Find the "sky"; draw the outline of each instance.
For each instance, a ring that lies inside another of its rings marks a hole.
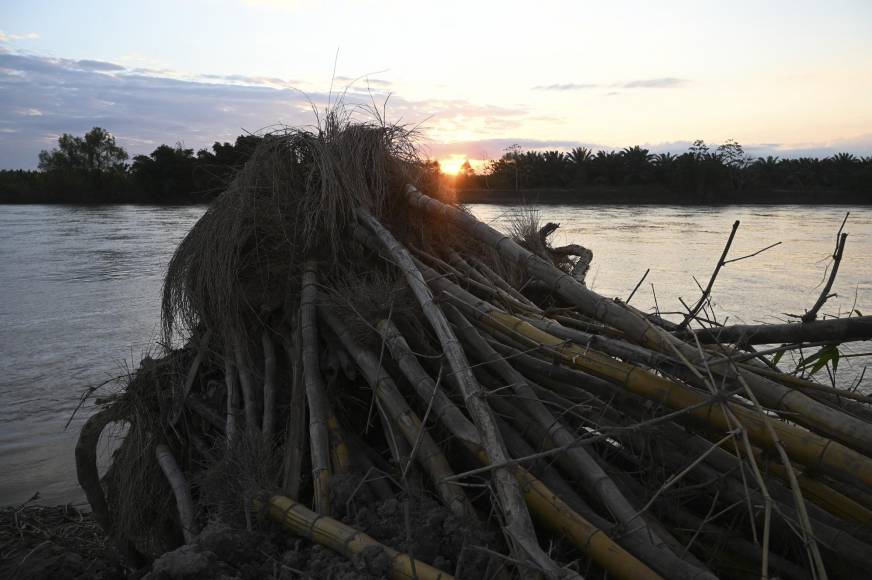
[[[618,148],[639,144],[657,152],[682,152],[696,138],[714,145],[735,138],[750,155],[825,156],[841,151],[872,156],[872,0],[788,1],[634,1],[516,2],[264,0],[78,1],[0,0],[0,168],[34,168],[39,150],[53,147],[61,133],[83,134],[95,125],[108,129],[131,154],[147,153],[163,143],[199,148],[278,125],[314,124],[313,108],[321,111],[340,97],[348,104],[378,106],[389,120],[420,128],[422,152],[450,169],[469,158],[476,166],[501,156],[512,143],[525,149]]]

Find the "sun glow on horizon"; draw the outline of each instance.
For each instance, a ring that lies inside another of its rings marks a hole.
[[[467,159],[466,156],[454,154],[446,158],[439,159],[440,169],[443,174],[451,175],[453,176],[458,174],[461,167]]]
[[[463,154],[450,154],[449,156],[437,159],[440,166],[440,170],[443,174],[451,176],[456,176],[460,171],[464,163],[468,162],[472,168],[477,174],[484,170],[487,164],[486,160],[471,158]]]

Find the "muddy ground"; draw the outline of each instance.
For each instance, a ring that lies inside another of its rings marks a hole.
[[[99,579],[130,578],[146,580],[199,579],[253,580],[262,578],[287,579],[297,578],[371,580],[388,577],[390,561],[381,551],[372,549],[350,559],[293,534],[253,514],[250,529],[235,527],[216,521],[208,522],[192,543],[164,554],[141,569],[133,570],[124,567],[117,551],[105,540],[99,527],[87,514],[70,506],[25,506],[0,509],[0,577],[20,579]],[[388,499],[359,502],[335,515],[339,519],[385,544],[414,556],[460,578],[486,578],[498,568],[479,547],[488,546],[498,549],[500,540],[478,523],[460,519],[435,501],[426,497],[413,499],[399,495]]]

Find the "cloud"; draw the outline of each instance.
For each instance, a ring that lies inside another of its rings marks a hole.
[[[558,91],[570,91],[591,89],[598,88],[603,85],[584,83],[565,83],[561,84],[539,85],[533,87],[533,90]]]
[[[685,85],[689,82],[689,80],[671,77],[663,77],[661,78],[656,78],[636,80],[631,81],[618,85],[623,88],[672,88]]]
[[[533,86],[533,90],[556,91],[568,91],[585,90],[601,88],[645,89],[650,88],[673,88],[682,86],[688,84],[689,80],[673,77],[659,77],[661,78],[640,79],[628,81],[612,83],[569,83],[542,85]],[[613,91],[606,94],[611,95],[618,94]]]
[[[566,152],[575,147],[583,146],[595,150],[603,149],[610,150],[612,149],[602,145],[591,143],[585,143],[573,140],[548,140],[518,137],[514,138],[499,138],[450,142],[433,142],[425,143],[425,153],[434,158],[444,158],[450,156],[462,156],[470,159],[481,160],[494,160],[500,158],[508,148],[517,145],[523,150],[558,150]]]
[[[39,150],[53,147],[61,133],[83,134],[96,125],[110,130],[131,155],[151,152],[157,144],[183,142],[186,147],[208,147],[215,141],[231,141],[244,131],[256,131],[279,124],[299,126],[313,124],[312,106],[323,109],[331,98],[323,91],[304,92],[291,88],[297,81],[241,75],[186,75],[172,71],[124,67],[118,63],[45,57],[0,50],[0,168],[35,168]],[[399,120],[412,126],[422,123],[431,134],[445,135],[459,128],[472,128],[480,134],[505,134],[519,127],[529,115],[527,109],[476,104],[460,99],[410,100],[394,95],[387,102],[388,120]],[[382,105],[382,96],[350,92],[344,97],[349,105]]]
[[[35,40],[41,38],[38,34],[34,32],[23,34],[10,34],[0,31],[0,42],[11,42],[23,40]]]
[[[81,70],[92,71],[122,71],[126,69],[122,66],[108,62],[93,60],[85,60],[77,60],[76,63]]]

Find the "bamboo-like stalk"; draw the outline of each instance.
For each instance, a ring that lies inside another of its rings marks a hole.
[[[226,417],[225,436],[228,447],[232,448],[236,441],[238,435],[239,415],[239,407],[238,409],[239,396],[236,367],[232,359],[228,355],[224,360],[224,374],[226,390]]]
[[[470,255],[468,259],[471,263],[487,276],[490,281],[520,302],[537,311],[542,311],[539,307],[524,295],[517,289],[510,284],[501,276],[483,261],[474,256]]]
[[[473,216],[425,195],[408,185],[406,198],[412,206],[441,217],[524,268],[528,274],[540,280],[562,298],[580,309],[583,313],[620,330],[633,342],[668,355],[676,348],[692,362],[703,362],[696,349],[649,323],[646,319],[619,303],[606,298],[581,285],[569,275],[561,271],[552,264],[522,247],[510,238],[478,220]],[[814,400],[801,393],[747,371],[739,371],[762,404],[769,408],[786,414],[801,424],[841,441],[872,456],[872,425]],[[729,369],[716,369],[716,373],[729,373]]]
[[[195,395],[191,394],[187,398],[185,402],[185,406],[203,419],[222,433],[226,432],[226,418],[221,416],[213,407],[205,403]]]
[[[386,556],[390,563],[390,578],[394,580],[452,580],[452,576],[430,565],[418,560],[413,561],[410,556],[380,543],[372,537],[328,516],[320,515],[309,510],[304,505],[284,496],[274,495],[268,498],[254,500],[254,506],[259,511],[264,511],[268,517],[296,534],[311,540],[349,558],[359,555],[366,551],[379,550]]]
[[[290,362],[290,387],[291,391],[286,435],[284,447],[282,486],[284,494],[294,499],[298,499],[302,473],[302,463],[307,445],[306,436],[308,432],[305,425],[306,415],[306,404],[305,387],[303,379],[300,327],[298,322],[294,327],[293,333],[290,339],[282,335],[282,341],[284,349]]]
[[[872,526],[872,511],[859,503],[835,490],[826,484],[802,472],[796,474],[798,483],[803,493],[803,497],[813,502],[835,516],[845,520],[858,522],[867,526]],[[768,461],[764,463],[765,470],[783,480],[788,481],[787,469],[779,463]]]
[[[271,441],[274,434],[276,382],[277,365],[275,348],[272,339],[269,335],[268,330],[263,330],[261,337],[262,346],[264,353],[264,373],[263,396],[263,417],[262,432],[265,441]]]
[[[436,288],[444,291],[480,323],[514,335],[531,346],[548,348],[553,356],[568,366],[582,370],[611,381],[635,393],[675,409],[690,409],[687,414],[724,432],[730,431],[732,426],[717,400],[633,365],[613,359],[588,348],[582,348],[538,329],[530,324],[483,301],[469,302],[469,295],[446,280],[434,277],[431,282]],[[773,426],[787,452],[795,461],[850,482],[860,481],[865,485],[872,485],[872,460],[838,442],[783,422],[776,422]],[[740,419],[749,436],[756,444],[768,449],[774,449],[775,443],[770,436],[763,418],[756,412],[729,402],[729,410]]]
[[[487,286],[491,285],[491,282],[475,269],[459,254],[453,249],[449,247],[445,250],[444,255],[447,257],[448,263],[461,273],[483,285]]]
[[[84,424],[79,434],[75,449],[75,457],[78,483],[84,492],[91,507],[93,518],[107,534],[111,533],[113,527],[108,506],[103,488],[101,484],[97,463],[97,447],[101,434],[106,427],[117,419],[116,414],[110,407],[91,416]]]
[[[169,483],[175,498],[185,543],[191,543],[196,535],[197,531],[194,515],[194,509],[189,484],[170,449],[166,444],[161,443],[155,446],[155,452],[158,463]]]
[[[556,494],[521,466],[512,465],[507,468],[521,485],[526,503],[534,514],[548,527],[566,536],[584,553],[617,578],[660,578],[646,564],[624,550],[599,528],[573,510]],[[436,390],[433,380],[420,365],[400,332],[390,321],[382,320],[377,323],[377,327],[402,371],[418,396],[425,402],[432,400],[433,412],[446,428],[456,437],[484,464],[490,464],[492,459],[483,447],[477,430],[466,416],[443,394]],[[694,575],[680,576],[689,580]]]
[[[837,275],[842,258],[848,233],[841,233],[840,227],[840,233],[837,239],[837,244],[833,256],[833,261],[828,278],[822,289],[819,297],[813,307],[801,317],[802,323],[808,323],[814,321],[820,308],[833,296],[830,291]],[[842,227],[845,226],[843,221]]]
[[[686,328],[688,324],[692,321],[708,299],[715,281],[720,270],[726,263],[725,261],[740,224],[740,220],[736,220],[733,225],[729,236],[720,258],[707,285],[698,301],[689,311],[677,328],[679,330]]]
[[[805,507],[812,519],[812,527],[816,541],[853,565],[872,572],[872,548],[866,543],[867,539],[858,539],[863,529],[863,525],[848,525],[812,503],[806,502]],[[760,506],[765,500],[763,491],[746,486],[731,475],[741,460],[736,456],[719,448],[713,448],[714,452],[707,455],[705,462],[694,465],[687,475],[708,486],[712,481],[717,481],[724,500],[729,503],[746,503]],[[687,465],[687,453],[698,454],[711,450],[710,444],[699,437],[680,432],[678,428],[662,430],[661,435],[677,442],[676,447],[662,449],[662,459],[677,468],[682,468]],[[769,479],[766,484],[767,491],[771,496],[775,511],[783,517],[773,519],[772,526],[779,525],[784,533],[791,536],[795,534],[795,523],[800,517],[796,505],[796,495],[784,488],[775,480]]]
[[[300,311],[301,321],[302,355],[305,390],[309,413],[309,435],[315,510],[322,515],[330,515],[329,482],[331,477],[329,431],[328,421],[329,413],[326,391],[320,371],[318,356],[318,336],[316,312],[317,284],[317,264],[313,261],[307,261],[304,266],[302,282]]]
[[[872,339],[872,315],[855,317],[797,323],[749,325],[735,325],[695,330],[694,333],[703,344],[716,343],[736,343],[746,345],[832,341],[830,342],[842,342]]]
[[[593,497],[602,502],[623,527],[627,535],[638,536],[640,549],[644,550],[641,556],[644,561],[661,569],[672,569],[678,565],[679,560],[644,520],[638,517],[638,510],[631,504],[606,473],[584,448],[572,445],[577,439],[539,400],[528,379],[516,370],[483,340],[473,326],[453,306],[447,306],[446,312],[469,350],[476,354],[481,361],[488,363],[517,394],[519,402],[543,431],[556,445],[567,447],[566,451],[557,458]],[[697,577],[714,579],[714,575],[698,569]]]
[[[411,289],[438,338],[450,367],[456,378],[466,403],[489,457],[498,462],[505,461],[507,456],[492,412],[481,397],[482,391],[471,371],[465,355],[444,314],[434,301],[430,290],[408,252],[370,213],[358,207],[358,218],[378,241],[397,266],[402,270]],[[533,526],[517,481],[508,470],[499,468],[493,472],[494,485],[506,522],[506,529],[523,553],[535,562],[549,578],[560,578],[560,569],[539,545]]]
[[[413,451],[417,451],[416,458],[432,479],[442,499],[452,512],[462,517],[472,516],[476,513],[461,487],[442,481],[454,474],[445,456],[404,399],[393,381],[380,364],[377,356],[357,343],[345,325],[327,308],[319,307],[319,314],[336,335],[361,370],[363,375],[379,399],[382,408],[398,427]]]
[[[180,396],[174,404],[173,412],[170,421],[172,425],[176,424],[183,410],[191,389],[195,381],[199,371],[200,366],[207,351],[211,335],[211,330],[206,330],[199,341],[197,348],[197,352],[188,371]]]
[[[249,437],[253,440],[260,434],[260,428],[257,409],[257,402],[255,394],[254,382],[247,363],[244,349],[239,336],[234,334],[233,341],[233,348],[236,367],[238,372],[239,384],[241,388],[246,422],[246,431]]]

